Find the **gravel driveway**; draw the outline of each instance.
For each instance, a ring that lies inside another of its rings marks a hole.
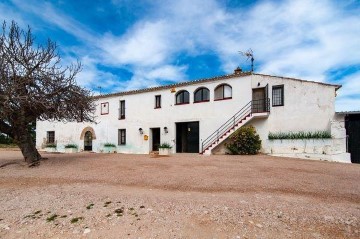
[[[202,156],[195,154],[179,154],[168,157],[153,157],[145,155],[104,154],[88,153],[66,154],[53,154],[41,153],[49,159],[42,162],[40,166],[30,169],[20,164],[12,164],[0,169],[0,238],[360,238],[360,165],[272,157],[263,155],[251,156]],[[22,157],[19,151],[0,151],[0,164],[8,162],[22,162]]]

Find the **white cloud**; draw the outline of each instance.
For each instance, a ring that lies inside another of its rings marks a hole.
[[[106,34],[99,43],[99,47],[104,50],[104,59],[109,64],[115,65],[118,64],[131,64],[139,66],[152,66],[164,63],[171,51],[171,45],[166,36],[168,26],[163,21],[159,21],[155,22],[146,22],[142,24],[138,24],[132,29],[124,35],[119,37],[114,36],[111,34]]]
[[[103,35],[94,32],[81,23],[53,8],[50,3],[42,4],[30,1],[13,0],[20,9],[36,14],[46,21],[73,35],[86,44],[83,49],[71,50],[81,56],[85,68],[80,75],[82,84],[95,86],[100,78],[103,83],[108,78],[108,82],[114,90],[141,88],[158,85],[165,81],[185,81],[187,65],[176,66],[177,59],[181,54],[196,56],[204,54],[216,55],[220,60],[219,68],[229,74],[238,65],[250,64],[237,52],[253,48],[255,56],[255,71],[271,74],[297,77],[310,80],[327,81],[325,73],[332,69],[360,64],[359,44],[360,40],[360,15],[343,9],[350,2],[323,0],[314,1],[308,0],[261,1],[248,8],[241,8],[229,11],[220,1],[211,0],[205,1],[188,0],[168,1],[153,1],[147,2],[157,11],[142,17],[121,36],[110,32]],[[350,86],[358,86],[357,76],[344,78],[344,86],[338,98],[342,103],[338,103],[338,107],[345,107],[346,103],[354,103],[351,107],[358,107],[356,98],[360,88]],[[120,79],[116,76],[98,69],[99,63],[120,68],[125,68],[134,74],[130,79]],[[125,4],[115,0],[114,4]]]

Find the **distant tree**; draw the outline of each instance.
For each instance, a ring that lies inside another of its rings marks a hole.
[[[57,45],[49,39],[45,45],[40,45],[34,46],[34,39],[30,27],[25,31],[19,28],[17,24],[13,21],[8,28],[5,21],[2,27],[2,33],[0,37],[0,132],[10,136],[13,140],[20,148],[26,162],[30,165],[38,165],[41,156],[36,149],[32,134],[34,123],[38,120],[73,121],[80,120],[93,122],[92,114],[95,110],[92,96],[90,91],[77,85],[74,78],[81,69],[81,64],[79,63],[64,67],[61,64],[61,59],[57,52]]]

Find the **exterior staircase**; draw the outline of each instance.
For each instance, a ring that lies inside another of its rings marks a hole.
[[[202,146],[200,154],[211,155],[212,150],[226,139],[233,133],[240,128],[255,118],[259,118],[268,117],[270,110],[270,99],[264,99],[262,100],[253,100],[248,103],[243,107],[222,125],[216,130],[207,138],[202,142]]]

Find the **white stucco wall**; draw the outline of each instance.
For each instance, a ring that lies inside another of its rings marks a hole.
[[[46,131],[55,130],[55,136],[59,150],[61,151],[63,145],[70,142],[76,143],[83,149],[83,141],[80,140],[80,135],[83,128],[90,125],[95,130],[96,138],[93,142],[93,150],[99,152],[103,144],[107,142],[117,144],[118,140],[118,129],[126,129],[127,138],[125,146],[118,146],[117,151],[121,153],[149,153],[151,146],[151,128],[161,128],[161,142],[167,142],[173,145],[175,144],[175,122],[182,122],[199,121],[200,133],[200,141],[209,135],[239,109],[251,100],[251,76],[241,77],[204,83],[195,84],[177,88],[175,93],[171,93],[170,89],[167,89],[144,93],[102,98],[97,101],[97,124],[75,123],[69,123],[65,124],[61,123],[44,121],[45,122],[37,122],[37,147],[40,149],[46,137]],[[222,83],[226,83],[232,86],[232,99],[214,101],[214,89]],[[206,86],[210,91],[210,102],[197,103],[193,103],[194,92],[197,88]],[[182,90],[187,90],[190,94],[190,103],[183,105],[175,105],[175,94]],[[126,118],[122,120],[118,119],[119,100],[125,100],[126,104]],[[100,115],[100,103],[109,102],[109,115]],[[161,95],[162,107],[159,109],[154,109],[155,103],[155,95]],[[140,127],[145,131],[143,136],[138,133]],[[144,135],[150,135],[149,140],[144,140]],[[168,127],[167,135],[162,128]]]
[[[262,119],[255,119],[249,123],[255,126],[263,142],[262,152],[271,153],[271,146],[267,138],[269,132],[310,131],[326,130],[330,131],[332,122],[336,121],[334,108],[335,96],[335,86],[327,85],[284,78],[259,75],[242,76],[197,83],[176,88],[176,92],[186,89],[190,94],[190,104],[180,105],[175,105],[175,93],[170,92],[171,88],[147,92],[103,98],[97,99],[97,124],[77,123],[37,122],[37,147],[42,148],[47,131],[54,130],[59,152],[63,150],[63,146],[68,143],[76,143],[83,149],[83,140],[80,140],[80,134],[87,125],[93,127],[97,138],[93,141],[93,151],[100,152],[104,143],[108,142],[118,144],[118,129],[126,129],[126,145],[117,147],[117,152],[124,153],[136,153],[145,154],[151,152],[151,128],[161,128],[161,143],[168,142],[175,147],[175,122],[182,122],[199,121],[200,133],[200,142],[206,138],[241,108],[252,99],[252,88],[265,87],[268,83],[269,91],[269,98],[272,99],[272,85],[284,85],[284,106],[272,107],[269,117]],[[232,99],[218,101],[214,101],[214,89],[223,82],[232,86]],[[210,91],[210,102],[194,103],[194,91],[200,87],[207,87]],[[123,121],[118,119],[119,100],[126,100],[126,117]],[[100,115],[100,103],[109,102],[109,115]],[[162,108],[154,110],[155,102],[155,95],[161,95]],[[140,135],[138,129],[144,129],[144,134]],[[168,133],[164,132],[163,127],[168,127]],[[144,140],[144,136],[149,135],[149,140]]]

